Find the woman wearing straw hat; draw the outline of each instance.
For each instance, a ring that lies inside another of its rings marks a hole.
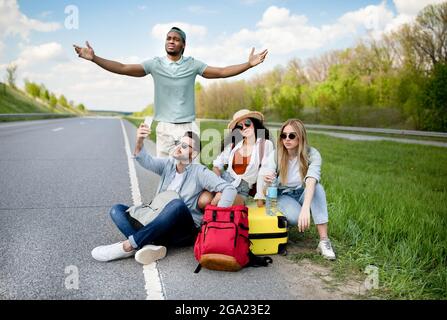
[[[269,139],[269,132],[264,125],[264,115],[260,112],[243,109],[235,113],[232,120],[228,125],[230,133],[224,140],[222,144],[222,152],[213,162],[213,170],[216,174],[232,184],[237,189],[238,193],[234,205],[244,204],[247,197],[254,194],[250,191],[255,189],[254,199],[259,201],[257,205],[261,206],[263,197],[262,190],[257,187],[258,174],[261,166],[266,160],[269,154],[275,150],[273,144]],[[213,195],[206,191],[200,196],[198,207],[203,209],[209,202],[213,205],[217,204],[220,198],[220,193]]]

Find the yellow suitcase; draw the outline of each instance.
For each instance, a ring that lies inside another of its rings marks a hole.
[[[260,208],[256,207],[249,207],[248,213],[249,227],[249,238],[251,242],[250,248],[253,254],[257,255],[276,254],[286,254],[286,246],[288,239],[287,219],[280,213],[276,216],[267,216],[265,207]]]

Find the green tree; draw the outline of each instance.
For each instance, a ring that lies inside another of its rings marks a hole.
[[[6,80],[9,86],[15,89],[16,87],[16,79],[18,66],[15,64],[10,64],[6,69]]]
[[[40,96],[40,86],[34,83],[27,80],[25,80],[25,91],[30,95],[35,98]]]
[[[249,109],[262,112],[265,107],[267,104],[267,94],[266,89],[262,86],[258,86],[252,85],[246,87],[248,98],[249,96]]]
[[[290,118],[295,118],[299,117],[303,106],[300,97],[300,87],[294,87],[284,84],[286,85],[281,86],[279,90],[275,92],[272,96],[273,105],[277,113],[281,118],[277,120],[284,120]]]
[[[40,98],[41,100],[49,102],[50,98],[49,92],[46,88],[44,84],[41,84],[40,87],[40,91],[39,89],[40,94]]]
[[[64,95],[60,95],[59,100],[58,98],[58,102],[62,107],[66,108],[70,108],[69,107],[67,100]]]
[[[82,112],[85,112],[86,108],[85,108],[84,104],[80,103],[82,104],[79,104],[77,105],[77,109]]]
[[[447,64],[439,63],[434,65],[434,69],[425,84],[423,92],[421,96],[421,105],[425,106],[424,111],[423,128],[429,130],[447,131]]]
[[[56,96],[54,95],[56,94],[51,93],[50,96],[49,103],[51,108],[54,109],[56,107],[58,100]]]
[[[430,63],[432,68],[438,63],[442,63],[447,64],[447,2],[436,5],[430,5],[424,8],[418,15],[415,23],[412,28],[411,37],[413,47],[420,56],[425,56]]]

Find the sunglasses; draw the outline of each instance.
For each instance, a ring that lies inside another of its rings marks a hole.
[[[281,133],[280,136],[280,138],[284,140],[288,138],[291,140],[294,140],[297,136],[297,134],[295,133]]]
[[[235,129],[243,130],[245,128],[249,128],[253,123],[250,119],[246,119],[244,122],[240,123],[238,123],[235,127]]]
[[[188,144],[184,142],[178,141],[179,140],[175,141],[175,146],[176,146],[180,145],[182,149],[187,149],[189,147],[193,149],[194,151],[195,149],[193,147]]]

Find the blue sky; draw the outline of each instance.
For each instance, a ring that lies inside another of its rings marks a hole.
[[[377,36],[413,19],[426,4],[440,2],[440,0],[337,1],[321,0],[308,1],[294,0],[169,1],[74,0],[68,1],[55,0],[33,1],[0,0],[0,71],[3,77],[5,67],[10,63],[16,63],[19,68],[18,86],[23,86],[23,78],[44,84],[51,90],[66,95],[69,99],[86,104],[88,108],[133,111],[138,111],[153,100],[153,85],[150,76],[138,79],[110,74],[89,62],[79,59],[72,49],[72,43],[82,45],[88,39],[98,56],[123,62],[137,63],[151,57],[164,55],[163,38],[170,25],[177,24],[187,32],[187,47],[185,53],[214,66],[222,66],[245,62],[251,47],[261,50],[265,48],[269,49],[269,55],[265,63],[233,79],[248,79],[259,73],[265,72],[280,64],[284,65],[292,58],[306,59],[332,49],[345,48],[368,35]],[[68,5],[74,5],[79,13],[79,27],[74,29],[67,28],[66,19],[70,17],[65,11]],[[212,82],[199,77],[198,81],[206,85]]]

